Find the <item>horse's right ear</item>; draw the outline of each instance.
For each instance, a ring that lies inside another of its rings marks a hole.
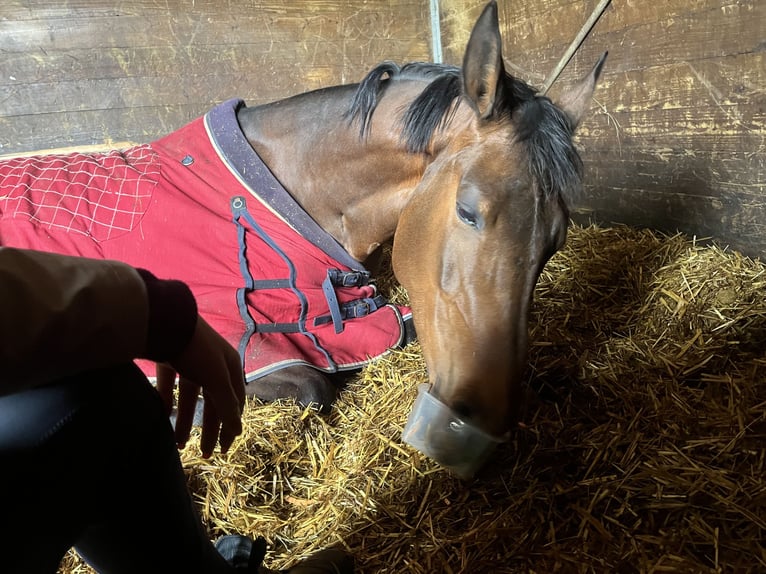
[[[591,102],[592,95],[606,59],[608,52],[604,52],[589,74],[576,85],[563,94],[560,98],[557,104],[568,116],[574,129],[580,123]]]
[[[492,115],[495,105],[499,102],[502,79],[505,73],[502,56],[502,41],[499,29],[497,2],[493,0],[488,3],[474,26],[464,55],[462,72],[464,93],[472,103],[482,118],[487,118]]]

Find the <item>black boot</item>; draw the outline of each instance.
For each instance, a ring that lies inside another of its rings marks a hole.
[[[241,570],[245,574],[258,574],[264,557],[265,557],[267,544],[265,538],[259,537],[254,541],[246,536],[236,535],[226,535],[221,537],[215,542],[215,546],[219,554],[231,565],[237,570]]]

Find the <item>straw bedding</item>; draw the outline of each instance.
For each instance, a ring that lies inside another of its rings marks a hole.
[[[500,447],[491,463],[472,482],[456,479],[400,441],[401,431],[425,371],[417,343],[373,364],[347,386],[328,417],[288,404],[250,404],[246,410],[246,430],[228,455],[204,461],[193,443],[182,454],[191,487],[212,536],[232,532],[265,536],[271,545],[266,564],[279,568],[320,547],[341,543],[356,555],[359,573],[674,572],[766,572],[766,364],[766,267],[760,262],[680,235],[670,236],[622,227],[604,228],[572,227],[566,248],[552,258],[538,284],[530,330],[532,344],[522,421],[511,442]],[[61,574],[90,571],[71,553],[62,565]],[[406,294],[393,286],[393,295],[405,300]]]

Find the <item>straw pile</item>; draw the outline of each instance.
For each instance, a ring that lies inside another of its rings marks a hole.
[[[766,572],[766,325],[765,268],[762,263],[679,235],[670,237],[628,228],[573,227],[566,247],[550,261],[539,283],[530,330],[533,343],[521,425],[510,443],[502,446],[489,466],[471,482],[460,481],[399,441],[418,384],[427,379],[417,343],[369,367],[345,389],[329,417],[288,404],[249,404],[245,434],[228,455],[204,462],[192,444],[182,453],[190,484],[212,536],[232,532],[265,536],[271,545],[266,564],[279,568],[320,547],[341,543],[357,556],[358,573],[675,572]],[[71,554],[62,567],[62,574],[89,571]]]

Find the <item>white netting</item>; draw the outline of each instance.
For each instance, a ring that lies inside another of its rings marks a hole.
[[[0,162],[0,218],[24,218],[46,227],[87,235],[97,241],[103,241],[134,229],[148,207],[160,175],[160,164],[157,155],[149,145],[140,145],[125,150],[88,154],[78,153],[14,158]]]

